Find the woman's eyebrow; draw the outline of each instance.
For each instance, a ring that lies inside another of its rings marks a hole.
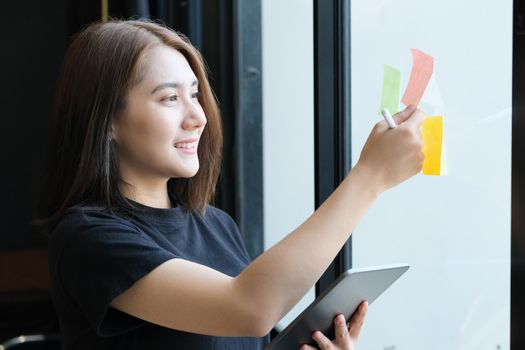
[[[160,90],[168,88],[177,88],[183,85],[184,84],[173,82],[166,82],[168,83],[163,83],[155,87],[151,93],[152,94]],[[199,85],[198,84],[198,80],[194,80],[191,85],[191,87]]]

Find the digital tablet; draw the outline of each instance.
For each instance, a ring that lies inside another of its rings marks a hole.
[[[384,266],[350,269],[346,271],[335,281],[317,298],[267,346],[264,350],[289,350],[298,349],[303,344],[316,345],[311,336],[312,332],[318,330],[331,339],[335,338],[333,321],[335,316],[341,313],[345,316],[347,322],[362,301],[366,300],[370,304],[410,268],[408,264],[397,264]]]

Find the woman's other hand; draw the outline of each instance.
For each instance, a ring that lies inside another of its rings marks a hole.
[[[424,112],[411,104],[404,110],[394,115],[394,119],[398,125],[395,129],[390,129],[384,120],[377,123],[371,132],[363,148],[358,162],[354,168],[364,171],[366,177],[371,181],[371,185],[376,185],[380,192],[386,190],[400,183],[421,171],[424,158],[421,127],[425,117]]]
[[[312,337],[317,344],[319,349],[324,350],[354,350],[358,338],[367,312],[368,304],[365,300],[360,305],[356,311],[352,316],[349,323],[346,323],[344,315],[340,314],[334,318],[335,334],[335,339],[331,341],[319,331],[313,333]],[[300,347],[300,350],[313,350],[317,348],[305,344]]]

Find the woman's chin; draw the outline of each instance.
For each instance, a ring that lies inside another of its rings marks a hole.
[[[178,169],[175,176],[172,177],[181,178],[189,178],[194,177],[198,172],[199,168],[198,166],[194,168],[180,169]]]

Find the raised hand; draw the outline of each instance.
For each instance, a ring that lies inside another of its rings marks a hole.
[[[404,110],[394,115],[394,119],[398,126],[394,129],[390,129],[384,120],[377,123],[371,132],[364,146],[356,167],[364,170],[370,180],[370,185],[375,186],[381,191],[387,189],[396,185],[421,171],[424,158],[423,149],[421,126],[425,118],[425,113],[414,106],[410,105]]]

